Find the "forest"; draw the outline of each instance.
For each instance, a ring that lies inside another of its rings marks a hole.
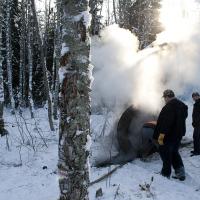
[[[199,200],[200,182],[196,178],[199,174],[199,156],[189,158],[189,153],[193,146],[192,109],[193,104],[191,96],[192,92],[200,90],[199,81],[199,41],[200,0],[54,0],[0,0],[0,153],[0,175],[1,183],[0,199],[24,200],[28,198],[32,200],[58,200],[131,199],[195,199]],[[151,130],[144,128],[152,128],[163,105],[162,92],[166,89],[173,89],[177,97],[186,103],[189,109],[188,116],[186,123],[187,129],[180,151],[186,168],[186,180],[183,184],[175,180],[168,180],[160,176],[158,172],[161,167],[161,162],[158,152],[149,153],[152,147],[145,143],[151,136]],[[133,146],[129,147],[126,134],[127,128],[132,130],[131,141]],[[126,115],[132,105],[131,120]],[[119,127],[125,135],[119,135]],[[148,135],[143,135],[142,130]],[[166,188],[161,187],[166,184]]]

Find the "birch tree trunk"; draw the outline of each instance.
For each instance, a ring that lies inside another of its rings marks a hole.
[[[11,11],[12,1],[10,0],[6,0],[6,55],[7,67],[8,81],[9,99],[9,100],[11,104],[12,112],[14,112],[15,106],[15,104],[13,96],[12,78],[12,55],[11,38]]]
[[[4,93],[3,83],[2,64],[3,60],[2,51],[2,31],[3,17],[3,13],[2,15],[3,9],[3,0],[0,0],[0,134],[1,136],[4,135],[5,131],[4,130],[4,126],[3,113],[3,109]]]
[[[26,42],[26,31],[25,33],[26,25],[26,19],[25,6],[27,2],[23,0],[21,2],[21,24],[20,33],[21,31],[20,38],[20,62],[19,75],[20,73],[19,82],[19,101],[20,107],[24,107],[25,105],[25,64],[26,56],[25,52]]]
[[[57,0],[57,20],[55,31],[55,42],[54,47],[55,45],[54,52],[54,67],[53,71],[55,74],[53,76],[55,80],[54,83],[55,87],[54,88],[54,92],[53,103],[54,101],[53,108],[53,113],[54,119],[58,119],[58,107],[59,89],[59,77],[58,73],[59,65],[60,52],[61,48],[61,36],[59,32],[61,27],[61,21],[60,16],[61,12],[60,11],[61,7],[60,5],[61,1],[59,0]]]
[[[28,66],[29,72],[29,88],[28,97],[29,105],[31,116],[31,118],[35,117],[33,115],[33,106],[32,89],[32,77],[33,61],[33,57],[32,59],[33,52],[32,48],[33,48],[32,40],[33,36],[33,32],[31,28],[32,20],[30,4],[30,0],[28,0],[28,29],[27,27],[28,35],[27,43],[28,49],[28,64],[29,68]]]
[[[89,181],[88,150],[88,142],[90,130],[90,108],[89,93],[90,89],[89,68],[89,55],[90,45],[88,35],[88,28],[86,22],[89,14],[88,9],[88,1],[84,0],[80,1],[64,0],[61,5],[62,11],[62,28],[61,32],[63,33],[62,39],[61,64],[59,75],[63,74],[63,79],[61,89],[61,114],[59,136],[59,160],[58,165],[60,177],[59,181],[60,191],[60,200],[88,200],[88,190],[87,190]]]

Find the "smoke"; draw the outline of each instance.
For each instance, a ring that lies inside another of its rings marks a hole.
[[[101,38],[93,38],[91,49],[92,55],[92,63],[94,66],[93,74],[94,78],[92,89],[92,103],[96,105],[105,105],[106,107],[113,108],[113,106],[119,106],[124,105],[127,103],[131,102],[133,93],[132,74],[127,73],[132,67],[137,54],[138,46],[138,41],[136,37],[129,31],[119,28],[116,24],[111,26],[107,27],[101,32]]]
[[[163,90],[169,88],[173,90],[178,97],[183,96],[185,97],[191,94],[192,90],[198,91],[200,88],[199,80],[200,68],[200,60],[199,55],[200,49],[199,45],[200,39],[200,35],[199,31],[194,32],[185,40],[173,42],[166,41],[160,37],[158,41],[154,43],[154,47],[150,47],[138,52],[138,39],[130,31],[119,28],[117,25],[112,25],[103,30],[99,39],[93,39],[92,50],[92,63],[94,66],[94,82],[92,88],[92,100],[93,106],[103,105],[111,109],[116,109],[123,110],[125,106],[133,104],[133,105],[154,113],[160,109],[163,102],[162,98],[161,98]]]

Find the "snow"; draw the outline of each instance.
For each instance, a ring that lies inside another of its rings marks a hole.
[[[10,134],[0,138],[0,199],[5,200],[11,198],[14,200],[27,200],[27,195],[30,200],[53,200],[58,199],[59,194],[57,170],[58,150],[58,133],[49,131],[48,119],[46,109],[39,109],[34,111],[35,119],[30,119],[30,114],[28,110],[23,110],[23,116],[27,124],[30,134],[27,132],[23,118],[16,114],[16,117],[10,114],[9,110],[5,110],[4,114],[6,127]],[[200,156],[190,157],[190,150],[192,150],[192,145],[180,149],[186,171],[186,180],[182,182],[172,178],[169,180],[158,174],[162,165],[159,155],[156,153],[149,157],[144,159],[137,159],[119,168],[109,177],[89,187],[89,194],[90,200],[95,200],[96,191],[101,187],[104,195],[98,199],[114,200],[113,199],[123,200],[140,199],[154,199],[165,200],[170,198],[172,200],[200,200],[200,179],[198,178],[200,174]],[[106,112],[100,115],[92,115],[92,132],[99,135],[92,135],[92,142],[99,137],[101,137],[102,130],[106,119],[111,124],[113,120],[112,115],[106,116]],[[102,168],[90,167],[90,181],[93,181],[112,170],[115,166]],[[191,118],[192,102],[186,102],[189,106],[189,116],[187,120],[187,133],[185,139],[187,141],[192,141],[192,135]],[[149,190],[141,190],[140,185],[144,186],[151,183]],[[24,144],[22,138],[19,132],[18,125],[20,129],[24,131]],[[46,147],[42,139],[38,134],[37,129],[41,133],[48,147]],[[97,152],[102,153],[102,149],[99,145]],[[30,135],[33,136],[33,144],[31,141]],[[8,141],[10,150],[7,149],[7,141]],[[32,143],[35,148],[35,151],[31,145]],[[56,123],[56,128],[59,123]],[[109,125],[106,130],[109,130]],[[88,143],[91,143],[90,138]],[[107,152],[103,151],[104,155]],[[154,178],[151,184],[152,177]]]
[[[24,110],[21,117],[17,111],[15,115],[11,115],[9,110],[5,110],[4,115],[6,128],[10,134],[0,138],[0,200],[5,200],[9,199],[18,200],[36,200],[53,200],[58,199],[59,193],[57,167],[58,157],[58,121],[55,122],[56,132],[50,131],[47,113],[47,108],[34,110],[34,119],[31,119],[30,114],[28,110]],[[93,200],[97,199],[102,200],[124,200],[151,199],[164,200],[168,199],[173,200],[200,200],[200,156],[189,157],[192,149],[192,144],[180,149],[186,171],[186,180],[182,182],[173,178],[169,179],[162,177],[159,173],[163,164],[157,152],[145,159],[136,159],[120,167],[109,177],[89,187],[89,199]],[[93,47],[96,48],[96,56],[94,64],[94,71],[99,69],[99,82],[96,87],[100,90],[95,90],[99,95],[99,102],[104,96],[108,105],[112,102],[118,106],[118,102],[127,100],[126,92],[133,91],[131,85],[140,85],[139,82],[129,82],[128,79],[133,78],[132,73],[136,76],[143,75],[143,66],[138,70],[131,71],[133,59],[142,54],[136,56],[138,45],[137,39],[129,32],[121,29],[113,24],[112,31],[110,26],[105,33],[105,37],[102,43],[96,42]],[[117,166],[112,166],[101,168],[97,168],[93,165],[97,159],[102,160],[118,153],[116,149],[112,146],[113,142],[110,133],[118,117],[118,113],[111,112],[116,108],[111,104],[109,112],[100,107],[93,108],[95,111],[91,117],[91,129],[92,137],[88,136],[87,140],[86,150],[91,146],[90,159],[90,182],[94,181],[103,175],[106,174]],[[166,60],[169,65],[190,67],[190,71],[183,67],[183,76],[169,68],[175,75],[179,74],[174,79],[181,79],[191,77],[186,83],[190,83],[193,88],[198,88],[199,82],[198,70],[191,70],[191,63],[186,61],[195,61],[195,66],[199,63],[199,59],[185,55],[189,53],[193,55],[193,50],[199,51],[195,44],[198,44],[199,36],[194,36],[191,41],[192,45],[188,46],[188,41],[182,44],[176,49],[169,49],[172,54],[178,49],[179,52],[170,57],[167,55],[162,62],[157,63],[166,66],[162,63]],[[189,113],[187,121],[187,132],[184,141],[188,142],[192,142],[192,135],[193,129],[191,125],[192,106],[193,102],[190,99],[190,92],[185,90],[178,93],[186,99],[189,107]],[[91,18],[87,10],[73,19],[78,22],[83,16],[87,27]],[[66,67],[60,67],[59,73],[61,84],[67,71]],[[102,188],[103,196],[96,198],[96,191]],[[157,64],[148,59],[144,61],[144,65],[150,65]],[[63,55],[69,50],[64,43],[61,54]],[[97,83],[97,76],[93,77],[90,70],[90,76],[93,82]],[[141,57],[148,57],[151,53],[145,51]],[[175,86],[180,85],[176,82],[170,82],[169,86]],[[148,80],[150,71],[145,71],[149,73],[141,79]],[[151,90],[145,85],[145,94]],[[44,1],[37,1],[43,5],[38,7],[44,8]],[[142,96],[145,101],[157,98],[145,98]],[[195,76],[188,76],[191,72],[195,72]],[[165,68],[167,77],[171,77],[167,70]],[[107,91],[110,96],[106,100]],[[117,72],[117,76],[114,76],[113,72]],[[106,76],[110,79],[108,84]],[[82,134],[78,130],[77,135]],[[93,52],[92,59],[94,58],[94,50]],[[161,82],[156,82],[158,86]],[[186,57],[184,58],[179,56],[182,55]],[[129,57],[125,59],[125,55]]]
[[[65,46],[68,45],[66,43],[62,43],[61,56],[64,56],[68,51],[69,53],[69,47]]]
[[[0,199],[5,200],[10,198],[14,200],[24,200],[28,198],[30,200],[54,200],[58,198],[59,194],[57,171],[58,151],[58,132],[51,132],[49,126],[47,113],[46,109],[34,110],[34,119],[30,119],[30,114],[28,110],[23,111],[23,118],[17,113],[11,116],[9,110],[5,110],[4,116],[6,128],[9,132],[9,136],[4,136],[0,138],[0,180],[1,178],[0,187]],[[19,130],[21,131],[21,136],[19,131]],[[26,121],[27,129],[25,123]]]
[[[66,67],[60,67],[58,71],[59,77],[59,82],[62,84],[64,77],[65,79],[65,75],[67,72]]]
[[[80,21],[82,17],[84,21],[83,21],[87,29],[90,25],[91,21],[91,14],[89,12],[89,6],[87,11],[84,11],[82,12],[78,15],[74,16],[74,21],[78,22],[79,21]]]
[[[200,174],[200,156],[190,157],[190,152],[192,149],[192,144],[180,149],[180,153],[182,157],[185,166],[186,172],[186,181],[180,181],[172,178],[170,179],[161,176],[159,173],[162,167],[162,163],[158,153],[154,153],[154,154],[146,158],[142,159],[137,159],[131,162],[126,164],[113,173],[112,175],[102,181],[93,185],[89,187],[90,200],[95,200],[96,191],[100,188],[102,188],[103,196],[98,198],[99,199],[113,200],[114,199],[125,200],[148,199],[167,200],[165,199],[176,200],[200,200],[200,179],[198,178]],[[91,182],[108,173],[117,166],[113,166],[101,168],[91,167],[90,176]],[[106,117],[102,115],[97,115],[92,118],[93,120],[92,133],[101,133],[104,125],[104,121]],[[187,142],[192,141],[192,134],[193,130],[191,124],[191,118],[192,102],[187,102],[187,105],[189,105],[189,115],[187,121],[187,131],[186,135],[183,140],[183,142]],[[100,156],[102,152],[106,153],[104,148],[99,144],[98,149]],[[150,189],[142,190],[139,185],[145,186],[145,185],[150,184]],[[96,146],[93,145],[91,148],[92,152],[97,150]],[[99,136],[93,135],[93,141]],[[150,181],[153,176],[153,182]]]

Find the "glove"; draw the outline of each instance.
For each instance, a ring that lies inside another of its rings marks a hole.
[[[159,146],[160,145],[164,145],[164,141],[163,143],[165,135],[166,134],[160,133],[158,139]]]

